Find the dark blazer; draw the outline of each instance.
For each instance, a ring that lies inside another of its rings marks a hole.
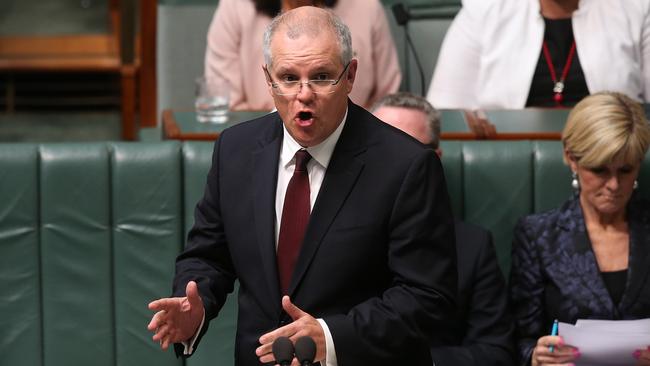
[[[632,198],[628,204],[627,213],[630,240],[628,277],[624,293],[619,304],[614,304],[603,281],[590,243],[578,197],[577,194],[558,208],[544,213],[531,215],[520,220],[515,229],[510,282],[510,298],[516,320],[516,333],[522,364],[528,364],[533,349],[539,337],[550,333],[553,320],[574,324],[578,319],[607,319],[611,320],[634,319],[650,317],[650,282],[647,278],[650,265],[650,207],[647,201]]]
[[[430,365],[429,342],[439,324],[453,312],[457,282],[453,222],[441,164],[432,150],[424,148],[416,140],[377,119],[368,112],[350,102],[346,123],[332,156],[310,218],[304,241],[289,289],[289,294],[296,305],[317,318],[323,318],[332,334],[339,365]],[[174,293],[182,296],[188,280],[197,280],[208,320],[217,315],[236,279],[240,281],[235,359],[238,366],[259,364],[255,352],[260,336],[292,321],[282,310],[276,262],[275,235],[275,197],[279,155],[283,136],[282,122],[275,112],[261,118],[238,125],[223,132],[216,143],[204,195],[195,209],[195,221],[185,250],[177,259]]]
[[[441,346],[432,348],[431,353],[435,366],[505,366],[512,365],[514,361],[514,327],[508,304],[506,284],[502,273],[499,267],[491,233],[481,227],[467,223],[455,221],[455,231],[457,250],[459,284],[456,314],[444,341],[453,346]]]

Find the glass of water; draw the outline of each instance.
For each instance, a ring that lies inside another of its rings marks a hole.
[[[196,79],[196,89],[195,108],[198,122],[223,123],[227,122],[228,116],[230,87],[228,83],[224,78],[217,76],[203,76]]]

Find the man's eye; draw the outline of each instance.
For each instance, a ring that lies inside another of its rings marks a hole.
[[[298,80],[295,76],[291,75],[283,75],[281,79],[281,81],[286,83],[287,82],[294,82]]]
[[[315,80],[321,81],[325,80],[329,80],[330,79],[328,74],[322,73],[317,75],[312,79]]]

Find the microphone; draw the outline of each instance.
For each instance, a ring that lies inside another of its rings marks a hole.
[[[312,366],[314,359],[316,355],[316,345],[314,341],[310,336],[304,336],[299,338],[296,342],[295,347],[295,353],[298,360],[301,366]]]
[[[394,17],[398,25],[403,26],[405,31],[406,40],[409,47],[414,56],[414,58],[420,77],[421,95],[424,96],[425,94],[425,90],[424,72],[419,58],[414,45],[410,36],[408,29],[407,24],[409,20],[414,19],[411,15],[406,7],[401,3],[397,3],[391,7]],[[410,80],[407,73],[407,87],[410,87]],[[408,66],[408,58],[409,57],[405,57],[405,62]],[[408,72],[408,67],[407,67],[406,71]],[[408,56],[408,54],[404,55]]]
[[[275,358],[276,363],[282,366],[290,366],[292,362],[294,355],[294,348],[293,344],[289,338],[285,337],[279,337],[272,343],[272,351]]]

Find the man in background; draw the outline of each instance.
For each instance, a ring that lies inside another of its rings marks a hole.
[[[435,366],[457,366],[484,365],[505,366],[513,364],[514,347],[513,338],[513,324],[507,306],[507,295],[505,281],[499,268],[490,232],[475,225],[456,221],[455,226],[459,282],[458,297],[458,310],[449,325],[448,336],[441,345],[437,344],[430,350]],[[441,157],[443,152],[439,146],[440,134],[440,113],[433,108],[426,99],[406,92],[401,92],[381,98],[372,108],[373,113],[383,121],[400,129],[434,150]]]

